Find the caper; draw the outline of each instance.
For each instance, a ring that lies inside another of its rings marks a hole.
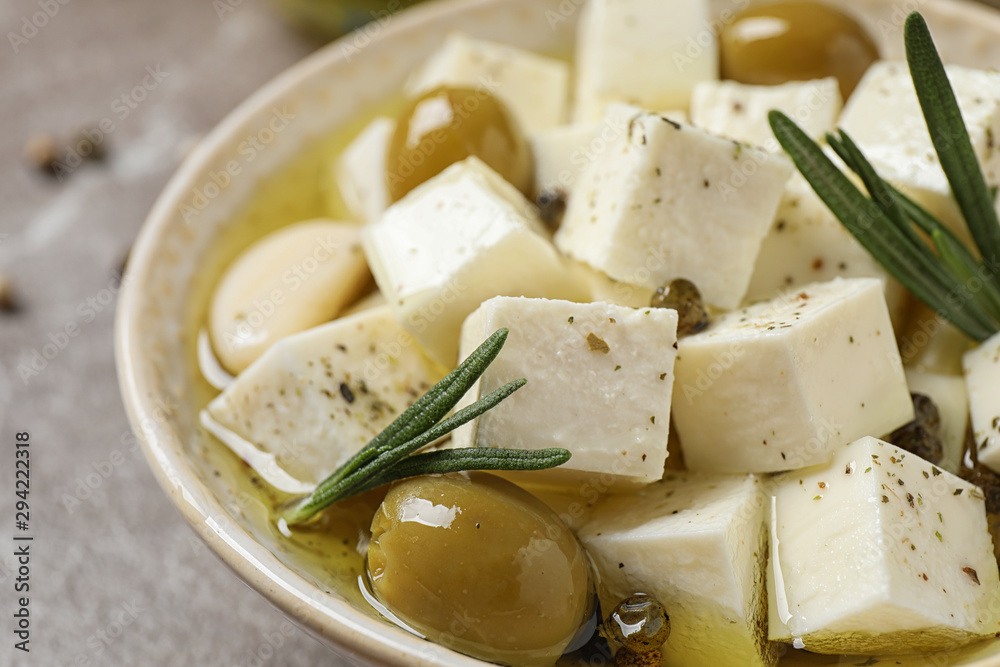
[[[605,622],[605,634],[612,640],[618,643],[626,650],[636,653],[658,652],[670,636],[670,620],[662,604],[653,597],[645,594],[636,594],[623,600],[614,608]]]
[[[386,167],[387,184],[391,200],[397,201],[414,188],[442,171],[450,165],[471,156],[477,157],[528,196],[533,184],[533,158],[528,144],[513,115],[501,101],[484,89],[440,86],[412,100],[400,115],[389,146]]]
[[[561,223],[567,205],[565,192],[560,189],[552,189],[550,190],[544,190],[538,194],[535,200],[536,205],[539,210],[542,220],[552,229],[558,228]]]
[[[368,556],[368,570],[374,595],[392,612],[431,640],[482,659],[510,665],[553,665],[591,615],[594,594],[587,557],[573,534],[555,513],[534,496],[506,480],[483,472],[417,477],[392,486],[374,518]]]
[[[943,455],[943,446],[939,437],[931,432],[923,425],[915,421],[907,424],[893,432],[889,437],[889,441],[899,448],[914,454],[933,464],[939,464]]]
[[[931,463],[939,464],[943,456],[943,446],[940,436],[940,415],[937,407],[931,398],[923,394],[913,392],[911,396],[916,419],[894,431],[889,437],[889,441],[898,447],[914,454]]]
[[[991,530],[994,534],[994,546],[1000,559],[1000,531],[994,531],[992,526],[1000,517],[1000,474],[978,462],[978,451],[981,445],[976,439],[971,423],[969,423],[966,430],[963,461],[959,474],[961,478],[979,487],[984,492],[986,511],[990,515]],[[968,467],[967,463],[971,463],[972,468]]]
[[[706,328],[709,323],[708,313],[697,286],[689,280],[683,278],[679,278],[671,281],[668,285],[658,288],[652,297],[650,303],[651,307],[658,308],[670,308],[676,310],[678,314],[678,335],[684,335],[696,333]]]
[[[934,435],[940,435],[940,430],[941,422],[939,410],[933,400],[929,397],[923,394],[917,393],[911,393],[911,397],[916,417],[914,421],[921,425],[930,433]]]
[[[853,17],[826,3],[806,0],[794,0],[755,4],[740,12],[722,31],[720,37],[721,71],[723,78],[749,84],[774,85],[792,81],[810,80],[832,76],[837,77],[843,99],[848,97],[870,65],[879,58],[878,48],[869,34]]]

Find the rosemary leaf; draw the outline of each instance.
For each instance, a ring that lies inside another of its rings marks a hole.
[[[934,238],[934,245],[941,259],[940,264],[927,245],[917,234],[903,201],[903,195],[878,175],[874,168],[846,132],[840,129],[839,136],[827,134],[828,142],[834,150],[862,180],[873,200],[878,204],[904,236],[909,252],[923,255],[927,264],[935,269],[935,279],[943,285],[950,285],[949,294],[965,303],[973,300],[979,321],[995,328],[1000,322],[997,318],[1000,313],[1000,292],[994,288],[992,273],[980,270],[984,268],[951,231],[926,210],[912,202],[912,207],[921,218],[920,224],[931,228],[925,230],[929,235],[940,234],[940,239]]]
[[[959,243],[938,228],[931,232],[931,237],[944,265],[957,277],[961,286],[961,292],[954,297],[966,301],[975,300],[990,319],[993,326],[1000,331],[1000,296],[988,281],[982,279],[983,266]]]
[[[406,442],[431,427],[443,418],[466,393],[500,352],[509,332],[505,327],[494,333],[455,369],[415,402],[353,457],[319,485],[312,495],[321,497],[325,495],[326,489],[365,466],[382,453]]]
[[[916,233],[897,199],[893,196],[891,188],[877,173],[874,168],[846,132],[839,130],[839,136],[827,135],[828,143],[844,161],[861,179],[871,197],[886,214],[889,219],[901,233],[901,240],[911,252],[923,254],[930,263],[940,269],[933,261],[933,256],[929,249]],[[937,275],[940,280],[947,280],[942,269]]]
[[[926,23],[919,13],[914,12],[908,16],[905,27],[906,52],[912,79],[934,147],[957,202],[985,264],[992,273],[997,274],[1000,257],[1000,227],[992,196],[975,154],[953,90]]]
[[[405,458],[496,406],[525,384],[527,380],[521,379],[506,384],[493,392],[459,411],[430,429],[410,440],[382,453],[363,469],[355,472],[341,480],[330,493],[332,499],[327,505],[353,495],[353,489],[363,484],[366,479],[383,470],[389,469]]]
[[[912,251],[907,237],[875,202],[864,195],[837,167],[815,142],[781,111],[770,111],[769,120],[775,136],[817,194],[844,225],[884,267],[919,298],[951,321],[969,336],[980,341],[992,335],[988,319],[975,302],[957,305],[949,296],[952,292],[962,291],[957,281],[941,267],[939,260],[928,253]]]
[[[907,215],[922,231],[929,235],[937,231],[944,235],[955,252],[959,254],[964,262],[970,265],[976,264],[979,268],[976,272],[983,281],[986,298],[1000,308],[1000,275],[989,271],[969,250],[953,231],[925,209],[906,195],[890,185],[892,191]]]
[[[389,469],[368,481],[353,491],[352,496],[401,479],[422,475],[478,470],[543,470],[561,465],[569,460],[571,455],[568,450],[557,448],[534,450],[487,448],[480,447],[448,450],[440,450],[417,454],[405,458]]]
[[[519,379],[503,386],[444,420],[410,439],[390,447],[385,447],[369,460],[345,473],[343,471],[347,464],[318,485],[312,494],[303,498],[281,513],[281,517],[290,525],[302,523],[308,520],[318,512],[335,503],[360,493],[359,489],[375,488],[367,483],[399,463],[414,452],[426,446],[496,406],[525,384],[527,380]],[[484,365],[473,381],[486,369]]]

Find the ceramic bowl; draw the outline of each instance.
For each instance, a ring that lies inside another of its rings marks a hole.
[[[253,588],[336,651],[359,665],[462,666],[486,664],[420,639],[364,613],[336,593],[329,592],[304,569],[290,562],[271,533],[257,529],[233,500],[240,493],[231,476],[217,475],[197,424],[199,379],[190,362],[194,347],[190,303],[198,297],[204,261],[261,183],[317,138],[347,124],[375,102],[398,95],[406,76],[455,29],[540,52],[570,54],[581,0],[442,0],[419,5],[387,19],[382,18],[311,55],[256,92],[214,129],[189,156],[155,204],[133,249],[118,309],[116,353],[122,393],[130,420],[161,487],[210,548]],[[889,58],[902,58],[902,25],[907,12],[917,8],[926,16],[946,61],[985,68],[1000,63],[1000,13],[975,4],[953,0],[837,0],[864,23]],[[932,664],[1000,665],[1000,640]],[[717,17],[746,6],[749,0],[712,0]],[[265,147],[249,157],[245,141],[256,136]],[[235,163],[240,174],[224,177]]]

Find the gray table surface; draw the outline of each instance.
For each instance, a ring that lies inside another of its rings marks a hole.
[[[0,666],[121,666],[294,667],[342,664],[334,655],[286,620],[204,548],[160,490],[140,453],[134,450],[117,388],[112,339],[116,272],[153,201],[179,163],[185,149],[255,89],[317,46],[282,23],[261,0],[218,0],[234,8],[221,18],[209,0],[3,0],[0,4],[0,248],[0,272],[12,277],[24,309],[18,316],[0,315],[0,638]],[[12,631],[15,596],[13,477],[14,433],[25,429],[32,435],[30,654],[14,651]],[[62,134],[106,118],[114,123],[105,164],[83,164],[61,183],[29,170],[19,153],[27,137],[38,130]],[[78,331],[38,375],[22,378],[18,367],[73,322]],[[162,74],[133,109],[122,105],[121,96],[144,82],[148,67]],[[23,25],[44,8],[53,14],[36,33]],[[11,42],[9,32],[30,36],[24,41]]]
[[[214,0],[232,9],[221,16],[209,0],[3,0],[0,4],[0,212],[0,272],[13,278],[24,311],[0,317],[0,591],[0,666],[86,667],[91,665],[241,667],[341,665],[336,657],[274,610],[203,547],[160,490],[140,454],[134,449],[116,385],[112,339],[116,272],[150,206],[188,148],[249,93],[317,46],[281,23],[261,0]],[[31,654],[13,650],[12,619],[15,601],[13,462],[14,433],[26,430],[32,435],[31,543]],[[19,155],[27,137],[38,130],[62,134],[106,118],[113,124],[106,163],[79,166],[61,183],[32,172]],[[18,370],[71,325],[76,332],[38,374],[24,377]],[[144,82],[150,67],[162,76],[132,108],[122,105],[121,96]],[[46,6],[53,15],[35,32],[24,25]],[[28,37],[11,41],[10,32]]]

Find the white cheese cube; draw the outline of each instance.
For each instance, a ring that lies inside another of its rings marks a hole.
[[[884,434],[914,419],[913,407],[878,279],[843,279],[812,285],[772,300],[717,317],[706,331],[680,339],[673,402],[674,423],[683,446],[685,462],[690,470],[721,472],[776,472],[828,462],[837,448],[870,433]]]
[[[800,174],[795,173],[788,182],[770,231],[763,241],[744,301],[751,303],[775,297],[780,292],[816,282],[828,281],[836,277],[875,277],[883,281],[887,303],[894,326],[902,329],[909,304],[908,293],[843,226]]]
[[[906,367],[905,372],[909,389],[913,393],[920,393],[930,398],[938,409],[940,420],[940,436],[943,452],[939,467],[954,474],[958,474],[963,459],[967,424],[969,419],[969,400],[964,379],[960,376],[939,374]]]
[[[621,600],[638,592],[648,593],[663,603],[671,619],[671,634],[663,649],[664,664],[691,667],[717,667],[772,666],[778,661],[775,646],[766,641],[765,573],[767,556],[766,509],[759,481],[753,476],[730,476],[669,473],[663,481],[634,494],[612,496],[596,504],[589,520],[577,533],[597,568],[602,609],[610,610]]]
[[[601,159],[591,164],[574,186],[563,223],[555,239],[560,250],[619,281],[654,289],[681,276],[695,282],[707,302],[724,309],[736,308],[744,297],[761,243],[769,228],[793,166],[786,158],[725,140],[650,113],[641,113],[632,117],[625,132],[613,138]]]
[[[609,125],[619,133],[627,131],[629,124],[634,116],[644,113],[653,113],[679,124],[691,124],[687,111],[683,109],[675,109],[663,110],[655,108],[646,108],[639,105],[622,102],[612,102],[605,105],[601,123],[605,125]]]
[[[869,69],[848,101],[839,124],[849,133],[882,177],[904,188],[919,202],[963,234],[967,233],[932,144],[906,64],[899,62],[878,62]],[[974,148],[988,182],[992,185],[1000,183],[1000,155],[995,146],[995,139],[1000,133],[1000,72],[976,70],[952,65],[946,68]]]
[[[585,285],[578,284],[550,242],[534,208],[513,187],[474,156],[453,165],[407,194],[404,198],[389,207],[380,220],[365,227],[361,238],[375,279],[401,324],[441,363],[450,367],[456,365],[461,322],[485,300],[498,295],[585,299],[588,293]]]
[[[576,99],[575,120],[592,121],[600,118],[606,104],[616,101],[634,103],[649,109],[688,108],[694,85],[699,81],[718,79],[718,58],[715,31],[711,24],[708,3],[704,0],[591,0],[585,7],[578,27],[576,53]]]
[[[707,131],[732,140],[750,144],[776,153],[782,150],[771,130],[767,115],[774,108],[793,118],[808,135],[820,139],[833,130],[842,106],[842,101],[837,80],[831,77],[811,81],[791,82],[774,86],[757,86],[728,81],[705,81],[695,86],[691,103],[691,123]]]
[[[647,484],[662,478],[667,450],[677,319],[676,311],[668,309],[635,309],[602,303],[583,304],[552,300],[496,297],[485,302],[463,325],[461,352],[466,357],[496,330],[506,327],[510,332],[504,348],[462,403],[469,404],[511,381],[526,377],[528,383],[510,398],[453,434],[453,445],[534,449],[562,447],[572,452],[572,459],[555,470],[528,473],[529,481],[575,482],[606,473],[623,483]]]
[[[386,162],[389,145],[397,123],[391,118],[379,116],[372,120],[341,153],[334,168],[336,183],[341,197],[349,212],[360,221],[375,221],[390,203],[386,175]]]
[[[307,493],[393,421],[403,410],[444,376],[445,370],[427,358],[411,336],[402,330],[386,305],[343,318],[278,341],[207,406],[202,423],[255,469],[270,484],[289,493]]]
[[[534,178],[534,189],[536,193],[551,191],[560,191],[565,194],[570,192],[573,184],[592,159],[591,145],[601,126],[587,122],[550,128],[535,134],[530,138],[535,167]]]
[[[622,103],[607,104],[603,119],[598,123],[578,123],[550,128],[534,134],[530,139],[535,162],[535,193],[558,190],[568,194],[579,177],[590,164],[603,158],[610,144],[627,132],[629,121],[644,110],[639,107]],[[687,123],[687,114],[683,111],[666,111],[659,114],[678,123]]]
[[[953,648],[1000,631],[1000,579],[986,522],[984,496],[976,487],[904,451],[870,436],[839,449],[830,465],[789,473],[777,481],[772,502],[771,570],[768,583],[770,604],[769,629],[771,639],[791,641],[817,653],[854,654],[927,651]]]
[[[471,87],[484,89],[500,99],[511,111],[525,132],[532,133],[562,124],[566,121],[569,92],[569,67],[567,63],[510,46],[472,37],[463,33],[456,32],[450,34],[436,53],[432,55],[406,86],[408,96],[413,97],[442,85]]]
[[[989,467],[995,471],[1000,472],[1000,334],[996,334],[977,348],[966,353],[963,359],[973,430],[979,462]]]

